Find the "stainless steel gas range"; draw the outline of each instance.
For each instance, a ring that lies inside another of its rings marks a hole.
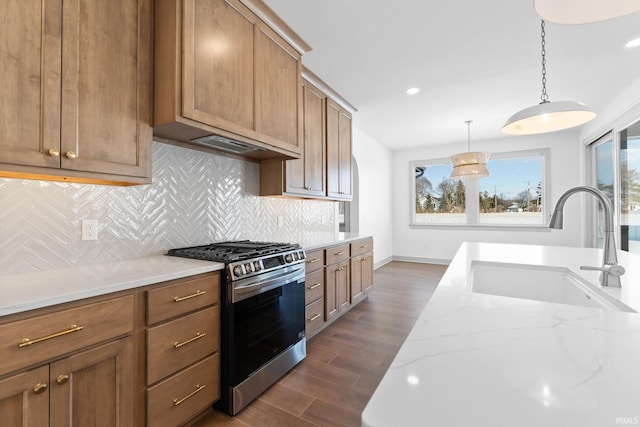
[[[222,394],[220,402],[216,406],[233,415],[237,413],[303,359],[306,355],[305,322],[305,253],[298,245],[281,243],[255,242],[246,240],[215,243],[208,245],[169,250],[168,255],[225,263],[225,278],[222,288],[221,300],[225,304],[221,311],[221,382]]]

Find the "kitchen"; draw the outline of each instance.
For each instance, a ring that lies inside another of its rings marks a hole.
[[[299,242],[305,232],[334,233],[337,226],[337,207],[334,202],[260,197],[260,169],[259,164],[216,155],[205,155],[198,151],[154,141],[149,158],[153,159],[153,185],[119,187],[9,178],[0,180],[0,197],[2,201],[2,249],[0,256],[4,276],[100,264],[164,253],[170,249],[229,239],[273,240]],[[376,268],[393,259],[445,263],[451,260],[462,241],[479,241],[569,246],[585,246],[587,229],[585,215],[575,201],[566,208],[567,217],[576,218],[562,232],[500,231],[408,228],[409,194],[401,190],[407,187],[407,163],[412,160],[447,156],[465,149],[463,123],[468,117],[451,118],[455,135],[451,144],[408,150],[393,151],[358,128],[359,114],[354,112],[353,155],[358,164],[359,194],[359,235],[373,237],[375,244],[374,261]],[[583,159],[586,148],[582,142],[618,120],[623,122],[637,110],[630,109],[640,98],[637,82],[616,77],[616,84],[628,83],[628,87],[620,87],[608,100],[612,102],[600,110],[598,119],[577,130],[547,135],[498,140],[474,135],[474,145],[491,152],[503,151],[505,143],[518,143],[520,148],[551,147],[551,200],[556,200],[565,189],[584,183],[585,164],[579,161],[563,164],[565,158]],[[98,219],[97,241],[81,241],[81,220]],[[529,88],[535,102],[539,69],[533,68],[533,80],[527,79],[520,86]],[[581,99],[588,94],[578,90],[568,93],[566,97]],[[292,28],[294,23],[276,8],[276,2],[268,2]],[[502,122],[520,106],[505,107]],[[535,45],[530,54],[537,68],[538,54]],[[304,56],[311,58],[319,46],[308,39],[314,49]],[[560,86],[559,81],[550,93],[555,98]],[[330,81],[320,69],[312,68],[315,73]],[[345,92],[340,92],[358,107],[363,108]],[[538,27],[533,25],[531,38],[537,38]],[[621,18],[627,23],[634,22],[632,16]],[[549,30],[550,53],[554,42]],[[482,120],[477,115],[475,121],[479,127]],[[549,81],[554,82],[554,74],[550,72]]]

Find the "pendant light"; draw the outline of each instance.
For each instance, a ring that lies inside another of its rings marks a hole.
[[[536,11],[540,17],[550,22],[561,24],[583,24],[596,22],[614,18],[640,11],[640,2],[637,0],[609,0],[605,1],[601,0],[535,0],[534,2]]]
[[[541,103],[537,105],[521,110],[515,114],[507,121],[503,127],[503,132],[508,134],[519,135],[524,135],[539,134],[567,129],[584,124],[596,117],[596,114],[588,109],[584,104],[572,101],[566,101],[550,102],[546,88],[546,62],[545,39],[545,21],[541,20],[542,70],[542,86]]]
[[[472,122],[470,119],[464,122],[467,124],[468,132],[468,152],[454,155],[450,157],[454,167],[450,176],[451,179],[477,179],[489,176],[489,172],[486,165],[490,155],[488,152],[470,152],[470,126]]]

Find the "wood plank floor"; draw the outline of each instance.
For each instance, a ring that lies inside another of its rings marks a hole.
[[[308,342],[306,359],[270,388],[235,417],[213,410],[195,423],[193,427],[221,426],[226,427],[267,427],[360,426],[360,416],[367,403],[407,335],[435,289],[447,266],[399,262],[392,262],[375,271],[374,279],[375,287],[368,297]]]

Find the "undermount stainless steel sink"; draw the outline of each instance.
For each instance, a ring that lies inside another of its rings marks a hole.
[[[469,273],[469,283],[472,292],[479,293],[579,306],[592,307],[613,311],[635,312],[635,311],[604,292],[595,285],[587,281],[567,268],[559,267],[477,261],[472,261]]]

